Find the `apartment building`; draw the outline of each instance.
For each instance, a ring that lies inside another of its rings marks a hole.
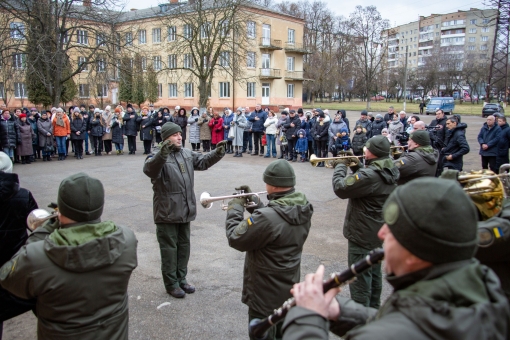
[[[433,56],[435,52],[452,54],[457,60],[460,68],[468,56],[475,55],[479,58],[490,58],[495,36],[495,18],[498,10],[491,9],[483,10],[472,8],[470,10],[444,14],[432,14],[426,17],[421,15],[417,21],[391,28],[384,32],[388,50],[387,57],[387,65],[390,69],[405,66],[406,52],[408,68],[413,69],[425,65],[428,57]]]
[[[253,5],[246,5],[244,14],[248,18],[246,22],[246,54],[240,55],[224,46],[220,61],[223,67],[229,67],[232,58],[243,58],[238,71],[243,73],[242,79],[233,77],[231,72],[216,71],[212,84],[208,105],[216,108],[246,106],[254,107],[258,102],[265,106],[277,107],[281,106],[298,108],[302,105],[303,63],[303,57],[307,52],[303,46],[303,35],[304,23],[301,19]],[[150,64],[157,73],[159,98],[154,105],[172,107],[176,105],[187,107],[198,106],[198,81],[186,70],[198,66],[193,63],[191,56],[183,51],[172,51],[175,41],[186,34],[187,26],[178,22],[169,26],[168,16],[174,15],[173,8],[182,5],[182,1],[172,0],[168,3],[146,9],[132,10],[123,14],[116,25],[119,38],[129,45],[130,56],[138,50],[142,56],[142,67],[144,72]],[[103,103],[119,103],[119,72],[118,67],[107,75],[104,82],[91,82],[91,75],[105,72],[107,62],[98,55],[96,63],[85,68],[74,79],[78,87],[78,94],[74,103],[97,103],[99,97]],[[9,107],[32,106],[28,101],[24,84],[20,81],[16,86],[16,90],[8,104]],[[79,29],[73,38],[77,44],[102,44],[102,37],[95,37],[84,29]],[[69,58],[78,64],[85,61],[81,55],[73,55]],[[119,50],[114,57],[118,66],[124,51]]]

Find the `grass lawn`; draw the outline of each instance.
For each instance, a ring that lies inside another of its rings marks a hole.
[[[343,109],[347,111],[361,111],[366,109],[367,103],[359,101],[341,102],[343,103],[334,102],[330,103],[326,102],[321,103],[317,101],[314,105],[303,103],[303,109],[319,108],[333,110],[336,112],[336,110]],[[464,115],[481,115],[483,104],[472,104],[468,102],[464,102],[463,104],[456,103],[454,113]],[[370,102],[370,107],[369,112],[387,112],[389,106],[393,106],[396,112],[403,110],[403,101],[398,103],[394,100],[389,102],[384,101]],[[408,114],[415,113],[419,113],[419,103],[406,103],[406,111]]]

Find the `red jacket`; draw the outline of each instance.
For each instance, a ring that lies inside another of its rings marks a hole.
[[[212,137],[211,144],[216,144],[223,140],[224,140],[224,136],[223,119],[220,117],[216,118],[214,118],[210,120],[208,124],[211,129]],[[216,124],[213,123],[216,122]]]

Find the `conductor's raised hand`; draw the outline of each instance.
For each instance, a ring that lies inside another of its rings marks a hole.
[[[226,139],[216,144],[216,150],[215,148],[217,154],[223,155],[225,154],[225,150],[227,143]]]

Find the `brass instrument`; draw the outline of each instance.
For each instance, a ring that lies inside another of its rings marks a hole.
[[[200,202],[204,209],[210,209],[212,206],[214,201],[224,201],[228,199],[232,199],[242,197],[248,197],[248,202],[245,206],[245,208],[252,208],[257,207],[260,202],[260,195],[268,193],[267,191],[252,193],[245,193],[241,190],[239,193],[227,196],[223,196],[213,197],[207,192],[203,192],[200,197]],[[222,210],[227,210],[228,206],[222,202]],[[250,201],[251,196],[257,197],[257,201]]]
[[[28,228],[33,231],[39,227],[47,221],[58,216],[58,211],[55,210],[53,213],[49,213],[49,212],[43,209],[36,209],[29,213],[29,214],[26,221]]]
[[[484,169],[485,170],[473,170],[469,172],[463,172],[459,173],[458,180],[466,193],[468,194],[476,206],[479,212],[479,220],[486,220],[500,213],[502,209],[504,197],[507,197],[509,188],[508,184],[510,174],[505,172],[506,170],[510,169],[510,164],[503,164],[500,169],[500,174],[496,174],[492,171]]]
[[[316,154],[312,154],[309,161],[312,166],[317,167],[317,165],[321,162],[330,161],[339,159],[356,158],[362,158],[365,156],[352,156],[354,155],[348,156],[334,157],[320,158],[315,155]],[[352,162],[351,163],[349,166],[353,166],[357,164],[358,163]]]
[[[391,146],[390,149],[391,155],[393,159],[397,159],[400,158],[405,151],[406,148],[408,148],[407,144],[402,146]]]

